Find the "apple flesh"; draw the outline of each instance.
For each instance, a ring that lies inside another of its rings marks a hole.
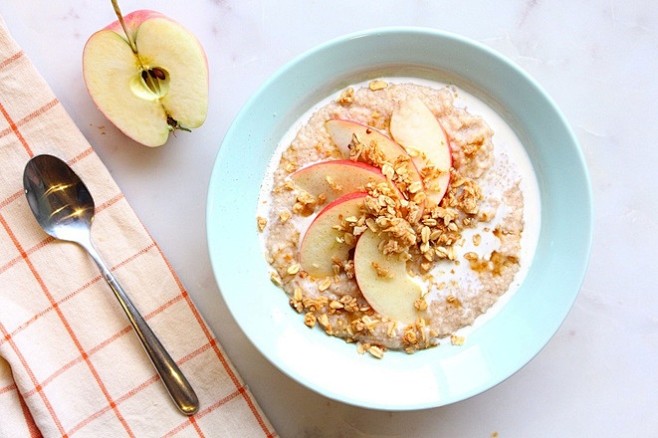
[[[347,157],[350,153],[350,147],[355,137],[360,142],[364,144],[374,145],[376,149],[380,151],[383,156],[385,161],[393,165],[400,159],[406,161],[407,174],[409,178],[409,185],[417,182],[422,188],[422,178],[410,156],[404,148],[391,139],[374,128],[357,122],[341,119],[333,119],[325,122],[325,127],[329,133],[333,141],[340,150],[343,155]],[[420,211],[418,217],[419,219],[422,215],[424,202],[419,204]],[[411,197],[408,193],[407,197]]]
[[[425,180],[425,190],[428,201],[438,205],[445,194],[449,185],[452,160],[451,151],[446,134],[435,116],[427,106],[417,96],[401,101],[393,111],[390,123],[390,132],[395,141],[404,147],[414,157],[414,161],[418,169],[433,168],[440,173],[429,177],[430,181]]]
[[[341,240],[345,232],[334,229],[347,217],[358,217],[362,214],[365,197],[368,195],[363,192],[353,192],[338,198],[323,208],[311,223],[302,240],[300,251],[300,266],[309,274],[317,278],[334,275],[333,266],[335,261],[343,262],[348,260],[350,251],[354,247],[354,243],[348,243]]]
[[[357,283],[364,297],[372,308],[383,316],[408,324],[414,323],[421,314],[415,307],[415,301],[421,297],[422,288],[408,273],[406,267],[406,261],[400,259],[397,254],[384,255],[379,248],[381,240],[380,236],[368,229],[359,237],[354,253],[354,270]]]
[[[372,127],[348,120],[340,119],[333,119],[326,122],[325,126],[334,142],[345,157],[349,157],[350,153],[350,146],[355,136],[362,144],[374,144],[377,149],[383,154],[385,161],[393,164],[400,158],[409,161],[409,174],[412,181],[422,181],[418,171],[411,161],[411,157],[403,147],[376,129]]]
[[[324,195],[327,202],[331,202],[343,195],[353,192],[364,192],[366,186],[370,183],[376,184],[383,183],[387,181],[379,168],[360,162],[349,160],[331,160],[313,164],[300,169],[291,175],[291,178],[296,185],[310,194],[316,197]]]
[[[166,142],[171,131],[178,129],[188,130],[200,126],[206,119],[208,103],[208,71],[205,53],[197,39],[181,25],[156,11],[140,10],[123,17],[124,29],[119,20],[93,34],[86,43],[83,53],[83,75],[89,93],[96,105],[113,124],[132,139],[147,146],[160,146]]]

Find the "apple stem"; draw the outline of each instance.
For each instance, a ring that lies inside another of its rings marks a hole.
[[[170,131],[182,130],[183,131],[190,132],[192,131],[188,128],[184,127],[178,123],[179,122],[172,117],[168,115],[167,118],[167,122],[169,126]]]
[[[111,0],[112,5],[128,41],[129,45],[134,53],[136,54],[138,53],[136,44],[130,33],[129,33],[122,14],[118,5],[118,0]]]

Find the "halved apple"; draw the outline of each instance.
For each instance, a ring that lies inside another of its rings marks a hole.
[[[438,205],[446,192],[450,182],[450,170],[452,163],[451,149],[445,132],[435,116],[419,97],[412,97],[399,102],[392,114],[390,124],[390,132],[395,141],[404,147],[413,157],[417,168],[422,170],[428,168],[427,172],[431,173],[433,168],[435,173],[425,177],[425,189],[428,200]]]
[[[363,192],[368,183],[378,184],[387,181],[379,168],[360,162],[349,160],[332,160],[315,163],[300,169],[292,174],[291,178],[297,186],[315,197],[324,194],[326,201],[330,202],[348,193],[359,191]]]
[[[311,223],[302,240],[300,250],[300,262],[302,269],[312,276],[319,278],[334,275],[333,269],[334,261],[348,261],[349,253],[354,246],[354,242],[348,242],[343,239],[345,232],[336,229],[344,219],[351,217],[357,218],[362,214],[364,202],[367,193],[361,192],[354,192],[341,196],[323,208]]]
[[[368,229],[359,237],[354,254],[354,267],[357,283],[364,297],[372,308],[382,315],[395,320],[408,324],[414,323],[421,313],[415,308],[415,303],[421,296],[422,288],[408,273],[406,267],[406,261],[400,259],[397,254],[386,255],[381,252],[379,248],[381,241],[380,236]]]
[[[157,12],[145,10],[136,11],[123,17],[115,3],[115,9],[120,20],[93,34],[86,43],[83,53],[83,68],[84,80],[90,95],[95,103],[108,119],[129,137],[147,146],[159,146],[166,142],[171,132],[178,129],[187,130],[200,126],[206,119],[208,103],[208,71],[205,53],[197,39],[181,25]]]
[[[383,155],[385,161],[393,165],[400,159],[404,160],[407,164],[405,166],[409,181],[409,187],[415,183],[420,186],[420,189],[414,193],[422,192],[422,178],[410,156],[404,148],[375,128],[356,122],[350,120],[338,119],[333,119],[326,122],[325,126],[334,142],[346,158],[350,156],[350,147],[355,137],[360,143],[371,145],[375,145],[376,149]],[[418,204],[420,210],[418,220],[422,215],[424,202]],[[404,194],[405,188],[397,187],[402,189]],[[414,194],[406,193],[410,197]]]

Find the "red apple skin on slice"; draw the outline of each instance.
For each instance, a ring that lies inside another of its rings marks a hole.
[[[348,160],[331,160],[312,164],[294,172],[290,177],[297,186],[315,197],[323,194],[327,202],[331,202],[339,197],[352,192],[363,192],[368,183],[378,184],[387,182],[380,169],[365,163]]]
[[[333,266],[333,260],[347,261],[349,257],[349,252],[355,245],[337,241],[345,234],[333,227],[339,225],[343,219],[353,216],[358,218],[362,213],[365,198],[367,194],[363,192],[354,192],[339,197],[321,210],[311,223],[302,240],[300,250],[300,262],[302,269],[312,276],[318,278],[334,275]]]
[[[326,122],[325,126],[335,144],[337,145],[343,155],[348,157],[350,153],[349,147],[355,135],[362,144],[375,144],[377,148],[383,155],[386,161],[392,164],[401,157],[408,160],[408,165],[407,167],[410,183],[419,182],[422,186],[422,177],[405,149],[394,141],[374,128],[354,121],[341,119],[333,119]],[[423,203],[419,204],[420,210],[418,218],[422,217]]]
[[[399,259],[397,254],[385,255],[378,249],[381,239],[377,234],[368,229],[358,239],[354,254],[354,267],[357,283],[364,297],[372,308],[383,316],[407,324],[414,323],[421,314],[415,307],[415,301],[421,297],[422,287],[408,274],[405,261]]]
[[[412,97],[399,102],[392,114],[390,124],[390,132],[395,141],[401,145],[413,156],[417,168],[422,170],[427,167],[433,167],[441,173],[425,185],[426,194],[429,202],[438,205],[448,189],[450,178],[450,169],[452,165],[452,157],[450,145],[446,134],[436,117],[419,97]]]

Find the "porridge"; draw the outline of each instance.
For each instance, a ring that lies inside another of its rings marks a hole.
[[[461,331],[490,309],[518,280],[527,258],[522,248],[527,218],[522,173],[517,170],[514,160],[494,147],[492,129],[484,118],[455,103],[460,91],[453,87],[428,85],[403,81],[375,80],[361,86],[348,87],[315,109],[294,132],[294,139],[283,141],[273,160],[271,178],[263,187],[257,225],[262,235],[272,281],[286,292],[291,306],[307,326],[356,344],[359,351],[381,358],[386,350],[401,350],[409,353],[438,345],[441,339],[458,346],[466,341]]]

